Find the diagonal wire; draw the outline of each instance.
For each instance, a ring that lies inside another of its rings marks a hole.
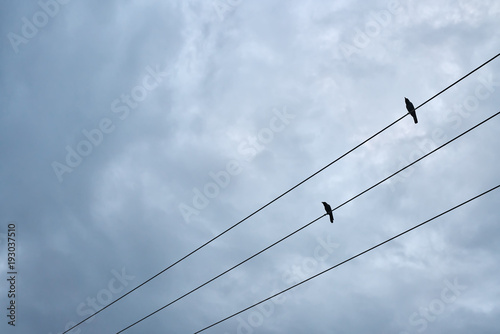
[[[426,224],[431,221],[448,213],[480,197],[500,187],[500,184],[494,187],[443,212],[425,221],[390,238],[372,247],[349,258],[333,266],[310,277],[277,293],[247,307],[231,315],[208,326],[194,333],[195,334],[202,332],[233,317],[258,305],[294,288],[319,276],[350,261],[381,246],[401,236]]]
[[[415,110],[424,105],[433,99],[447,90],[461,81],[478,70],[492,61],[499,56],[500,56],[500,53],[499,53],[481,65],[470,72],[453,83],[447,87],[424,102],[419,105],[419,106],[415,108]]]
[[[272,200],[236,223],[219,234],[206,242],[178,260],[126,293],[90,315],[62,333],[63,334],[67,333],[78,326],[114,304],[149,282],[184,260],[225,234],[251,217],[276,201],[304,183],[332,165],[337,162],[363,145],[403,119],[410,114],[407,113],[370,137],[348,151],[333,161],[311,175]],[[467,77],[498,57],[500,53],[487,61],[439,92],[429,99],[415,108],[416,110]]]
[[[167,304],[119,331],[117,334],[121,333],[141,322],[194,292],[243,264],[278,244],[295,234],[316,222],[328,214],[324,214],[291,233],[244,260],[209,280]],[[384,182],[430,155],[483,124],[492,119],[500,114],[500,111],[465,131],[416,160],[385,178],[353,197],[334,208],[332,211],[336,210]]]

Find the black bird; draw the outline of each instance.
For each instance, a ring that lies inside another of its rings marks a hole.
[[[410,114],[413,118],[415,124],[419,123],[418,122],[417,115],[416,117],[416,112],[414,106],[411,101],[407,98],[405,97],[406,108]]]
[[[328,203],[324,202],[322,202],[324,206],[325,210],[329,216],[330,218],[330,222],[333,223],[334,219],[332,211],[332,209]]]

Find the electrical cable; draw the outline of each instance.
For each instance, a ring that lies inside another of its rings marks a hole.
[[[90,315],[62,333],[63,334],[67,333],[78,326],[101,312],[130,294],[184,260],[200,250],[206,246],[231,230],[262,210],[290,192],[304,183],[324,170],[354,151],[369,141],[397,123],[410,114],[408,113],[401,117],[373,135],[325,166],[286,191],[233,225],[206,242],[170,265],[137,286]],[[458,83],[487,64],[492,61],[500,55],[500,53],[495,56],[462,77],[426,101],[415,108],[416,110]]]
[[[310,277],[279,292],[272,295],[237,312],[202,329],[195,332],[194,334],[200,333],[235,316],[256,306],[294,288],[323,274],[348,262],[383,245],[401,236],[426,224],[431,221],[448,213],[480,197],[500,187],[500,184],[484,192],[449,209],[419,224],[396,235],[380,243],[345,260],[333,266]]]
[[[213,281],[229,272],[259,255],[290,237],[300,231],[311,225],[328,214],[324,214],[291,233],[263,249],[237,264],[221,273],[209,280],[172,301],[151,313],[119,331],[117,334],[121,333],[141,322],[194,292]],[[476,128],[499,115],[500,111],[491,116],[465,131],[438,147],[431,151],[385,178],[365,190],[353,197],[332,209],[334,211],[357,198],[372,189],[391,178],[442,148]]]

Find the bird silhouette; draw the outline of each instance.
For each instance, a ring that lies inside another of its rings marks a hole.
[[[411,116],[412,116],[415,124],[419,123],[418,122],[417,115],[416,117],[416,112],[414,106],[411,101],[407,98],[405,97],[406,108]]]
[[[330,222],[333,223],[334,219],[332,211],[332,209],[328,203],[324,202],[321,203],[324,205],[325,210],[329,216],[330,218]]]

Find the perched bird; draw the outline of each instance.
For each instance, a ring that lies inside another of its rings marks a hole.
[[[410,114],[413,118],[414,119],[414,123],[417,124],[418,122],[417,115],[416,117],[416,112],[414,106],[411,101],[407,98],[405,97],[406,108]]]
[[[324,206],[325,210],[329,216],[330,218],[330,222],[333,223],[334,219],[332,211],[332,209],[328,203],[324,202],[322,202]]]

